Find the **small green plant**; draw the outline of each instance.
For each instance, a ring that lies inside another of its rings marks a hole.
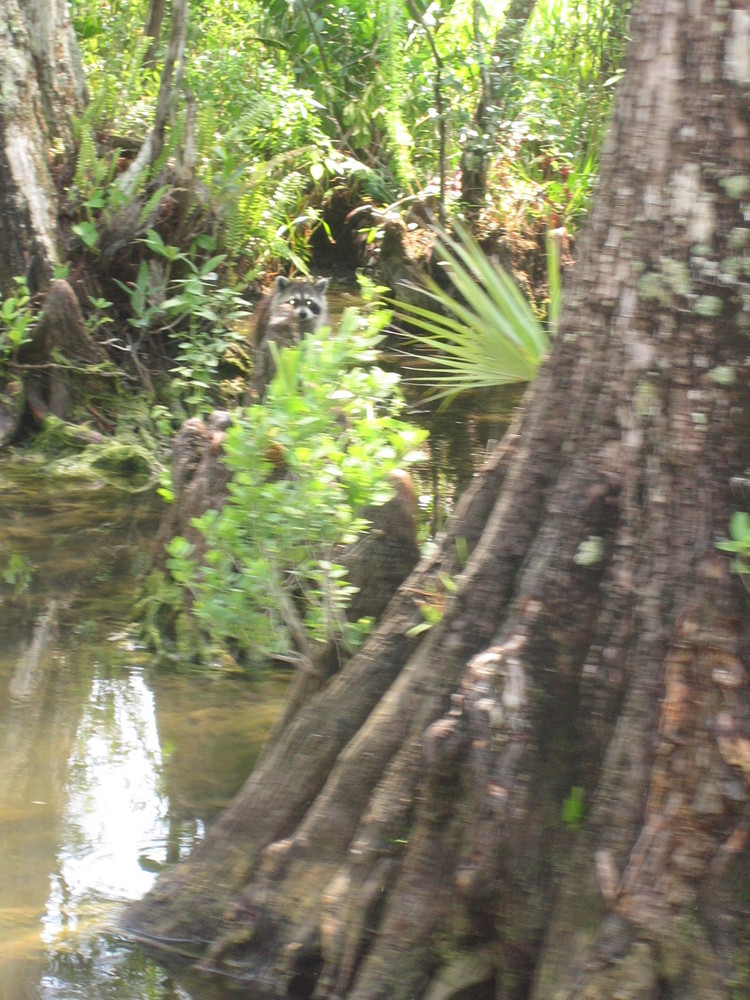
[[[108,222],[127,209],[134,196],[122,190],[116,182],[116,178],[121,151],[117,148],[108,151],[102,156],[98,155],[94,130],[98,106],[98,100],[89,106],[83,116],[73,124],[78,143],[78,156],[70,194],[72,203],[78,205],[82,218],[71,226],[72,232],[77,235],[88,252],[92,254],[98,253],[99,230],[101,225]],[[155,203],[162,197],[166,188],[161,186],[140,210],[139,220],[142,224],[150,215]],[[147,178],[145,172],[138,182],[144,182]]]
[[[15,358],[19,348],[30,339],[30,330],[37,317],[31,306],[31,298],[26,279],[22,277],[14,277],[15,290],[14,294],[0,301],[0,362],[6,363]]]
[[[201,565],[195,560],[192,547],[181,537],[171,542],[169,568],[174,578],[191,593],[193,611],[213,642],[240,654],[242,661],[258,665],[273,656],[296,661],[309,659],[317,644],[333,641],[351,649],[362,639],[368,624],[348,622],[345,611],[353,592],[339,558],[343,547],[355,541],[368,525],[357,512],[390,496],[388,472],[418,459],[426,432],[405,423],[398,417],[404,403],[398,391],[398,375],[384,371],[376,363],[378,328],[361,329],[358,314],[347,310],[335,338],[323,331],[305,339],[300,346],[276,354],[277,372],[268,389],[265,404],[248,407],[226,435],[225,460],[233,472],[228,498],[220,512],[210,511],[195,522],[209,546]]]
[[[209,236],[199,236],[188,253],[166,243],[156,231],[150,229],[142,241],[154,257],[164,260],[163,268],[153,269],[143,260],[134,281],[128,284],[116,282],[129,296],[131,314],[127,323],[136,333],[129,343],[130,353],[136,357],[145,336],[165,336],[175,344],[173,389],[192,413],[211,405],[218,381],[219,364],[232,345],[244,345],[246,336],[237,327],[247,313],[247,302],[233,289],[219,285],[217,268],[225,261],[225,255],[217,254],[201,259],[215,247]]]
[[[570,829],[577,830],[582,827],[585,816],[585,792],[583,788],[578,786],[572,786],[568,796],[563,803],[561,813],[561,817],[566,826]]]
[[[113,322],[112,318],[109,314],[109,310],[114,306],[112,302],[103,297],[88,296],[88,300],[92,308],[93,312],[86,317],[86,326],[90,333],[94,334],[103,327]]]
[[[749,590],[748,574],[750,574],[750,514],[743,511],[736,511],[731,516],[729,524],[730,540],[716,543],[716,547],[721,550],[730,553],[734,556],[730,564],[733,572],[739,574],[744,584]]]
[[[400,320],[421,332],[405,335],[426,351],[408,355],[421,365],[421,373],[413,377],[413,382],[431,385],[430,398],[450,398],[462,391],[531,380],[549,347],[548,333],[510,275],[489,259],[470,233],[461,226],[456,226],[457,240],[441,233],[437,247],[446,267],[446,273],[454,289],[454,295],[443,289],[433,280],[428,281],[426,294],[440,307],[440,311],[401,301],[393,302]],[[554,329],[559,311],[559,265],[554,241],[550,240],[548,246],[551,297],[548,315],[550,329]]]
[[[29,592],[33,574],[33,569],[31,565],[22,553],[12,551],[0,573],[0,578],[4,584],[11,588],[14,598],[22,597]]]

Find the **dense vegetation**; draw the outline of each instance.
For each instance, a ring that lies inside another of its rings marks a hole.
[[[588,204],[602,135],[625,41],[628,5],[610,0],[420,4],[385,0],[375,6],[274,2],[204,0],[190,4],[190,24],[183,83],[195,102],[196,175],[205,193],[201,205],[211,219],[193,219],[194,228],[208,229],[234,275],[256,275],[279,262],[303,268],[314,229],[338,238],[337,198],[350,209],[365,201],[379,207],[402,205],[410,199],[438,198],[442,178],[445,202],[439,213],[450,215],[461,207],[463,168],[480,158],[486,167],[486,195],[481,204],[484,227],[528,230],[530,221],[574,228]],[[86,120],[80,123],[80,150],[69,194],[78,207],[89,208],[93,222],[111,205],[113,179],[135,141],[150,127],[158,92],[160,43],[144,34],[148,5],[142,0],[74,0],[72,5],[92,98]],[[176,108],[163,158],[165,162],[182,148],[193,100]],[[79,233],[86,244],[94,234],[85,227]]]
[[[561,231],[564,256],[589,203],[602,138],[625,45],[629,4],[610,0],[380,1],[345,5],[281,0],[191,0],[185,53],[171,69],[176,86],[159,156],[136,174],[132,165],[163,100],[165,54],[175,27],[162,0],[71,0],[91,100],[77,128],[75,160],[59,149],[56,156],[67,255],[59,275],[73,282],[90,332],[107,348],[119,391],[106,425],[162,454],[183,419],[218,407],[236,408],[253,362],[247,339],[252,301],[272,273],[374,266],[379,279],[396,288],[404,273],[411,281],[430,260],[436,221],[450,229],[460,216],[469,222],[480,244],[499,253],[532,301],[524,315],[534,349],[512,377],[530,378],[547,341],[538,321],[549,311],[545,242],[549,229]],[[186,547],[172,546],[172,573],[193,596],[195,609],[229,645],[250,647],[233,626],[249,589],[247,568],[260,563],[240,542],[247,527],[232,520],[235,507],[304,509],[300,496],[280,498],[263,475],[269,422],[303,404],[293,393],[275,417],[268,406],[236,418],[241,431],[226,446],[242,481],[221,519],[203,521],[212,562],[197,576]],[[374,441],[366,422],[349,413],[344,465],[357,453],[369,491],[347,489],[341,469],[332,477],[330,455],[318,470],[308,461],[307,489],[335,483],[335,493],[320,492],[316,556],[304,571],[291,553],[296,528],[288,520],[278,532],[288,539],[275,568],[288,575],[291,564],[311,597],[305,612],[313,638],[330,630],[333,616],[319,614],[322,592],[346,595],[346,585],[334,562],[324,582],[319,575],[329,547],[350,535],[358,508],[380,495],[388,469],[414,449],[415,436],[404,423],[389,424],[387,441]],[[362,375],[372,344],[361,345],[356,334],[344,351],[365,411],[393,420],[401,404],[395,379]],[[0,309],[0,362],[13,369],[35,321],[35,305],[22,278]],[[489,383],[486,343],[504,324],[480,309],[470,344],[459,343],[468,383]],[[307,371],[301,382],[319,389],[304,399],[310,425],[327,442],[336,415],[321,389],[332,374]],[[284,645],[284,615],[254,618],[260,650]],[[471,243],[479,268],[468,267],[469,280],[484,283],[480,245]],[[251,598],[278,609],[278,593]],[[260,518],[255,527],[265,538],[272,528]],[[244,565],[228,555],[243,550]]]
[[[73,0],[71,7],[91,100],[77,127],[75,162],[60,150],[56,169],[62,192],[67,259],[62,275],[75,278],[91,329],[103,330],[115,363],[168,406],[177,418],[235,398],[237,386],[219,377],[222,358],[231,357],[234,376],[243,379],[248,363],[243,351],[247,297],[275,269],[306,271],[313,256],[324,269],[374,262],[386,228],[382,221],[401,213],[407,254],[422,259],[432,243],[424,221],[468,215],[478,236],[500,246],[530,294],[544,297],[543,236],[557,226],[572,235],[588,205],[601,142],[626,37],[628,5],[607,0],[422,4],[385,0],[375,6],[207,0],[190,2],[186,54],[172,74],[180,78],[165,130],[165,145],[155,162],[134,176],[129,173],[137,150],[154,122],[170,22],[163,0]],[[12,360],[28,329],[31,305],[21,294],[2,308],[3,358]],[[169,368],[176,378],[154,386],[155,376]]]
[[[386,503],[393,493],[387,476],[425,457],[420,448],[427,432],[400,419],[404,401],[398,389],[398,375],[378,366],[377,348],[387,313],[377,308],[365,320],[354,309],[346,310],[335,338],[325,329],[306,337],[299,347],[282,350],[264,402],[237,413],[223,443],[224,460],[233,474],[222,510],[209,509],[192,521],[201,536],[201,548],[178,534],[168,542],[167,568],[177,587],[166,585],[163,573],[152,571],[140,605],[140,617],[152,648],[168,652],[172,645],[164,641],[171,635],[180,658],[220,664],[261,665],[271,657],[312,669],[328,647],[347,655],[360,643],[373,623],[366,614],[346,616],[354,590],[343,562],[371,523],[362,513],[368,506]],[[190,615],[184,613],[184,594],[190,595]]]

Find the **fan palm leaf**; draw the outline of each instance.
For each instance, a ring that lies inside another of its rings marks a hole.
[[[399,319],[410,327],[409,340],[427,353],[407,352],[410,358],[420,363],[420,372],[412,381],[430,385],[429,398],[452,397],[461,391],[532,380],[549,347],[548,333],[511,276],[488,258],[473,236],[464,227],[456,226],[456,239],[441,232],[436,246],[457,297],[430,279],[422,293],[436,304],[435,309],[398,300],[391,301]],[[559,303],[559,269],[555,243],[548,240],[548,258],[550,277],[550,329],[554,329]]]

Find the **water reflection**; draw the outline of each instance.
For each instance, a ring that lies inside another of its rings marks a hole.
[[[169,824],[169,800],[165,790],[153,695],[139,674],[133,673],[123,678],[95,677],[69,760],[65,805],[61,820],[61,848],[58,853],[44,923],[43,940],[50,942],[60,938],[62,931],[76,931],[87,911],[103,899],[119,900],[137,898],[150,889],[154,874],[168,859],[168,845],[175,842]],[[203,835],[203,823],[198,820],[181,829],[176,841],[179,854],[189,850]]]
[[[231,678],[148,673],[135,654],[111,640],[128,622],[138,574],[146,568],[162,507],[156,496],[125,496],[97,483],[62,484],[40,469],[6,464],[0,471],[0,1000],[215,1000],[223,994],[215,982],[174,981],[146,956],[106,933],[122,903],[146,893],[162,866],[177,861],[202,839],[205,829],[247,777],[279,708],[286,681],[267,676],[250,685]],[[435,511],[451,506],[444,493],[470,477],[476,456],[495,432],[476,414],[469,418],[447,410],[444,429],[433,413],[432,463],[425,492]],[[506,406],[500,414],[500,425],[507,421]]]
[[[0,483],[0,572],[16,552],[33,568],[28,587],[21,595],[0,584],[0,996],[4,1000],[144,1000],[201,1000],[220,996],[218,987],[177,984],[144,955],[105,933],[123,902],[146,893],[160,869],[187,853],[203,837],[206,825],[235,792],[249,772],[280,701],[283,686],[273,677],[248,686],[236,680],[174,675],[151,677],[133,653],[110,639],[127,622],[138,571],[142,568],[159,509],[149,498],[135,499],[85,485],[65,488],[21,469],[16,480],[6,470]]]

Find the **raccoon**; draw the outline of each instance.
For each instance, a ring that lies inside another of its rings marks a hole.
[[[279,348],[298,344],[304,335],[311,333],[330,322],[326,293],[329,283],[328,278],[294,280],[278,275],[273,289],[260,302],[255,312],[253,332],[253,341],[255,349],[255,369],[249,395],[261,399],[266,386],[273,376],[274,364],[269,344],[276,343]]]
[[[259,304],[255,312],[254,341],[256,346],[260,346],[271,332],[276,333],[276,339],[298,342],[302,335],[313,332],[329,322],[329,317],[326,293],[329,283],[329,278],[291,280],[282,276],[277,276],[274,288]],[[279,332],[293,325],[289,338],[279,337]]]

